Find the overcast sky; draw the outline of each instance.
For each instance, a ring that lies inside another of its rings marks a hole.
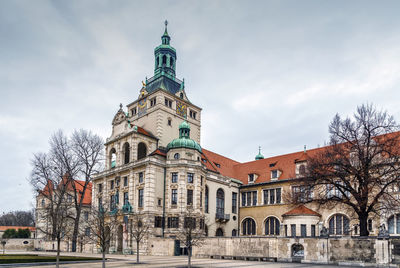
[[[400,1],[139,1],[5,1],[0,1],[0,181],[0,213],[20,209],[30,209],[33,204],[33,193],[27,181],[30,171],[30,161],[33,153],[48,150],[48,138],[59,128],[70,134],[74,129],[89,129],[105,138],[111,134],[111,122],[121,102],[125,105],[136,99],[144,79],[154,74],[154,48],[160,44],[164,20],[168,18],[171,43],[177,50],[177,77],[185,79],[186,91],[190,100],[202,108],[202,147],[242,162],[253,160],[260,145],[266,157],[302,150],[304,145],[312,149],[328,140],[328,124],[337,112],[344,116],[351,115],[359,104],[370,102],[394,115],[400,122]]]

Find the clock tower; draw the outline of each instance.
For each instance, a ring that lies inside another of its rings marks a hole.
[[[176,77],[176,60],[177,62],[176,50],[170,45],[171,37],[169,36],[167,28],[168,23],[166,20],[164,33],[161,37],[161,44],[154,49],[155,61],[154,76],[145,80],[139,93],[138,99],[127,105],[130,124],[141,127],[149,131],[159,139],[158,145],[162,147],[166,147],[168,143],[179,136],[178,130],[180,123],[184,120],[188,121],[192,127],[191,131],[193,140],[200,143],[201,113],[201,108],[190,102],[186,94],[184,78],[182,81]]]

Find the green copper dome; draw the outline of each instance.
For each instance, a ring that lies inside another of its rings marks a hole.
[[[255,160],[259,160],[264,159],[264,157],[261,153],[261,147],[259,147],[259,152],[257,156],[256,154]]]
[[[194,149],[201,153],[202,151],[201,146],[195,141],[191,139],[190,138],[190,126],[186,120],[179,125],[179,138],[175,139],[168,144],[167,146],[167,150],[169,150],[175,148],[183,148]]]

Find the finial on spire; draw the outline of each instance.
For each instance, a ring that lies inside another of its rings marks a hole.
[[[259,155],[261,152],[261,146],[259,146]]]
[[[120,109],[121,111],[123,106],[121,102],[120,104]]]
[[[306,153],[306,145],[304,145],[304,153]]]
[[[168,22],[169,21],[165,20],[165,26],[167,29]]]

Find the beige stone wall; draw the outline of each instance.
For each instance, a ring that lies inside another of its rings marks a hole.
[[[5,248],[6,254],[8,250],[14,250],[25,251],[23,250],[29,251],[34,249],[34,247],[35,239],[15,238],[11,239],[6,239],[7,244],[6,242]],[[1,246],[0,244],[0,252],[2,252],[3,248],[2,244]]]
[[[304,248],[304,253],[303,262],[334,263],[344,262],[383,263],[387,263],[387,252],[386,259],[383,258],[384,254],[380,251],[381,256],[377,256],[375,246],[378,243],[383,244],[383,248],[387,247],[387,241],[380,241],[373,238],[368,239],[346,238],[331,239],[317,238],[306,238],[302,239],[296,238],[268,237],[241,237],[219,238],[215,237],[206,239],[201,247],[195,247],[193,251],[194,256],[203,257],[218,257],[222,256],[229,257],[246,257],[269,258],[274,258],[281,261],[292,261],[292,248],[293,244],[301,244]]]
[[[191,138],[200,143],[201,115],[201,109],[187,101],[183,100],[178,97],[161,90],[159,90],[147,95],[147,113],[144,115],[139,117],[137,114],[132,116],[131,111],[132,108],[137,107],[137,102],[134,102],[128,106],[129,116],[132,124],[137,125],[151,132],[159,138],[159,146],[163,146],[166,147],[168,143],[174,139],[179,137],[178,127],[181,122],[186,119],[176,114],[176,101],[185,101],[187,106],[187,116],[186,120],[190,123],[191,128],[191,132],[190,134]],[[165,97],[172,101],[172,107],[170,108],[165,105]],[[190,110],[197,112],[196,119],[190,118],[189,113]],[[152,99],[156,97],[156,105],[150,108],[150,99]],[[171,119],[171,126],[168,125],[168,119]],[[112,131],[117,133],[119,130]]]

